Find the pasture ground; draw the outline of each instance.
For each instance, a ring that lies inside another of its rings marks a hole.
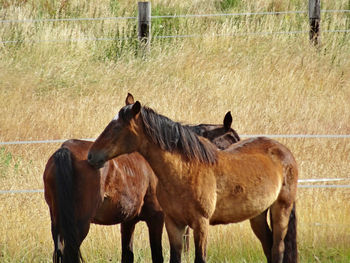
[[[276,31],[287,30],[308,30],[308,21],[301,15],[265,16],[250,18],[219,19],[209,18],[170,22],[163,20],[154,23],[154,32],[167,34],[204,33],[203,37],[185,39],[153,40],[151,54],[145,59],[138,56],[136,42],[100,41],[57,42],[32,42],[52,39],[85,38],[123,34],[121,27],[132,28],[128,21],[118,24],[114,21],[66,23],[20,23],[0,25],[0,41],[20,38],[22,43],[0,45],[0,141],[35,140],[74,138],[95,138],[123,104],[127,92],[132,93],[136,99],[174,120],[189,123],[221,123],[226,112],[230,110],[233,116],[233,126],[239,134],[350,134],[350,39],[348,33],[322,33],[322,45],[317,49],[310,45],[306,34],[275,34],[262,36],[212,37],[212,35],[230,32]],[[350,189],[299,188],[297,206],[300,262],[350,262]],[[42,193],[24,194],[0,194],[0,262],[50,262],[53,245],[51,238],[49,213]],[[320,139],[278,139],[292,150],[298,162],[301,179],[314,178],[350,178],[350,139]],[[134,15],[136,4],[130,0],[118,5],[116,1],[89,1],[89,5],[76,1],[33,1],[0,1],[0,14],[7,19],[62,17],[101,17]],[[43,189],[42,175],[47,159],[61,144],[46,144],[14,145],[0,146],[0,190]],[[208,262],[264,262],[263,252],[247,221],[239,224],[211,227],[208,248]],[[161,4],[156,1],[152,4],[156,14],[231,12],[277,10],[306,10],[306,1],[263,0],[255,3],[248,1],[221,1],[229,6],[217,5],[217,1],[206,1],[205,6],[188,6],[187,1],[179,0]],[[119,226],[93,226],[82,246],[82,253],[87,262],[120,262],[120,241]],[[135,235],[135,250],[136,262],[151,262],[146,224],[138,224]],[[321,26],[325,30],[350,28],[349,14],[325,15]],[[350,9],[348,1],[342,0],[336,3],[324,2],[322,9]],[[165,258],[169,259],[169,248],[165,232],[163,241]],[[193,243],[185,262],[193,261]],[[162,31],[165,26],[173,31]]]

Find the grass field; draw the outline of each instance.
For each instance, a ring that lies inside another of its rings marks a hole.
[[[186,123],[221,123],[226,112],[230,110],[233,116],[233,126],[239,134],[350,134],[350,36],[344,33],[322,33],[322,45],[317,49],[310,45],[307,34],[224,37],[212,37],[212,35],[233,32],[308,30],[308,21],[305,15],[247,17],[156,20],[151,29],[158,35],[190,34],[197,33],[203,37],[183,39],[153,40],[151,52],[147,58],[140,58],[135,40],[124,41],[40,42],[50,40],[104,37],[133,36],[134,21],[3,23],[0,27],[0,41],[19,40],[23,42],[0,45],[0,141],[34,140],[96,137],[123,104],[127,92],[131,92],[136,99],[174,120]],[[297,204],[298,224],[298,242],[301,262],[350,262],[350,189],[305,189],[299,188]],[[42,193],[25,194],[0,194],[0,262],[50,262],[53,245],[51,238],[49,212]],[[136,15],[136,1],[92,1],[0,0],[0,19],[9,19],[132,16]],[[350,139],[280,139],[294,154],[298,162],[301,178],[350,178]],[[42,174],[48,157],[60,146],[53,144],[16,145],[0,146],[0,190],[19,189],[43,189]],[[208,248],[208,262],[264,262],[263,252],[247,221],[239,224],[211,227]],[[176,0],[172,1],[152,1],[153,15],[263,11],[306,10],[307,1],[265,0],[261,1],[229,0],[191,1]],[[82,253],[87,262],[120,262],[120,241],[119,226],[105,227],[93,225],[82,247]],[[140,223],[135,232],[135,246],[136,262],[151,262],[146,226]],[[350,29],[349,13],[337,14],[323,14],[322,30]],[[323,1],[321,9],[350,9],[350,2],[346,0]],[[169,246],[164,233],[164,255],[169,260]],[[184,262],[193,262],[194,247],[191,243],[191,251]]]

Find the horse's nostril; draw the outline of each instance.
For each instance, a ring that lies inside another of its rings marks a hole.
[[[87,162],[92,166],[96,168],[100,168],[103,167],[104,163],[104,159],[98,154],[94,154],[89,152],[87,158]]]

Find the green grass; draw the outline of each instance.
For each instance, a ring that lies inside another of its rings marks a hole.
[[[3,179],[8,179],[9,175],[9,174],[13,173],[17,174],[19,171],[20,162],[20,158],[17,157],[17,160],[15,160],[13,154],[6,149],[5,147],[1,147],[0,150],[0,178]]]

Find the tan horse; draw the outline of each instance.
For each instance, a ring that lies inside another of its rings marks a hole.
[[[254,232],[261,242],[268,262],[276,263],[289,262],[297,262],[295,211],[294,209],[297,187],[298,172],[294,157],[286,147],[273,140],[265,138],[258,138],[242,141],[223,151],[218,149],[206,139],[196,135],[185,126],[171,120],[136,102],[122,108],[114,119],[109,124],[91,147],[88,156],[89,163],[100,168],[106,161],[122,154],[137,151],[142,154],[151,166],[159,180],[157,187],[157,198],[165,214],[165,221],[170,243],[170,262],[181,262],[182,238],[186,226],[189,225],[194,230],[195,252],[195,262],[205,262],[208,228],[209,224],[223,224],[234,223],[249,219]],[[269,209],[271,217],[271,230],[266,218]]]

